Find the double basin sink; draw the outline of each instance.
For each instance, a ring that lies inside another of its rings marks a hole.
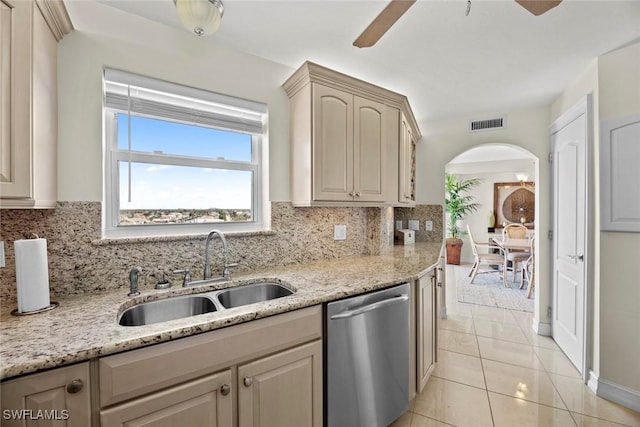
[[[139,326],[146,325],[204,314],[275,299],[290,295],[295,292],[277,282],[266,281],[198,294],[171,297],[164,299],[140,303],[124,310],[118,317],[118,323],[123,326]]]

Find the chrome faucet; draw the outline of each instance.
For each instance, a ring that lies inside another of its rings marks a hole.
[[[139,275],[142,271],[141,267],[138,266],[131,269],[129,274],[130,290],[130,291],[128,295],[130,297],[136,296],[141,294],[138,290],[138,281]]]
[[[213,237],[217,235],[221,239],[222,245],[223,269],[226,269],[226,262],[227,244],[226,239],[224,235],[220,230],[215,229],[210,231],[206,238],[205,249],[204,277],[204,281],[212,278],[211,265],[210,252],[209,250],[211,241]]]

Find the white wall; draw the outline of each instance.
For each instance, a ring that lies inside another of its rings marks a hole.
[[[419,123],[423,137],[417,145],[417,180],[416,184],[417,202],[421,204],[444,204],[444,184],[445,166],[457,155],[473,147],[484,144],[508,144],[523,148],[539,159],[536,174],[538,180],[536,203],[537,233],[540,237],[537,249],[540,255],[549,253],[549,243],[546,232],[549,228],[550,173],[547,158],[549,150],[549,139],[548,130],[550,110],[547,106],[509,112],[507,116],[508,128],[501,130],[469,133],[467,129],[469,117]],[[551,323],[546,313],[550,302],[550,292],[547,280],[549,276],[549,259],[539,255],[536,275],[540,279],[536,297],[535,320],[544,324]]]
[[[289,200],[289,168],[288,99],[281,85],[294,70],[269,61],[218,46],[213,38],[198,38],[183,30],[170,28],[120,11],[96,2],[68,2],[67,7],[76,29],[59,43],[59,106],[58,201],[102,201],[102,69],[106,66],[146,75],[160,79],[266,103],[269,109],[269,120],[270,200]]]
[[[640,279],[638,273],[638,261],[640,257],[640,233],[628,233],[600,232],[600,239],[600,340],[600,378],[636,391],[640,397],[640,316]],[[640,112],[640,42],[603,56],[599,59],[598,74],[600,100],[599,107],[600,119],[604,120]]]
[[[593,371],[600,379],[629,390],[637,397],[640,393],[640,293],[637,264],[640,251],[640,233],[617,233],[600,231],[600,217],[599,152],[600,146],[599,121],[640,112],[640,42],[601,56],[587,67],[551,106],[553,121],[585,95],[592,94],[594,111],[594,187],[592,196],[595,204],[593,229],[595,257],[594,286],[594,304]]]

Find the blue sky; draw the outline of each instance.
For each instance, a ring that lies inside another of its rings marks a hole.
[[[251,171],[219,170],[191,167],[136,163],[131,164],[132,190],[131,203],[127,202],[128,162],[120,162],[120,209],[174,209],[183,208],[206,209],[211,207],[230,209],[251,209]],[[131,124],[132,132],[132,150],[152,153],[159,151],[169,154],[208,158],[216,158],[223,157],[228,160],[251,161],[251,136],[249,135],[132,116]],[[127,115],[121,114],[118,118],[118,148],[125,151],[128,147],[127,124]]]

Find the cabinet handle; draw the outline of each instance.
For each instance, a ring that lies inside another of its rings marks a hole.
[[[67,385],[66,390],[68,393],[73,394],[77,393],[82,390],[83,386],[83,381],[80,379],[74,379]]]
[[[220,388],[220,393],[224,396],[228,395],[230,393],[231,389],[230,385],[226,384],[223,384]]]
[[[243,379],[243,383],[246,387],[250,387],[251,386],[253,381],[251,377],[245,376]]]

